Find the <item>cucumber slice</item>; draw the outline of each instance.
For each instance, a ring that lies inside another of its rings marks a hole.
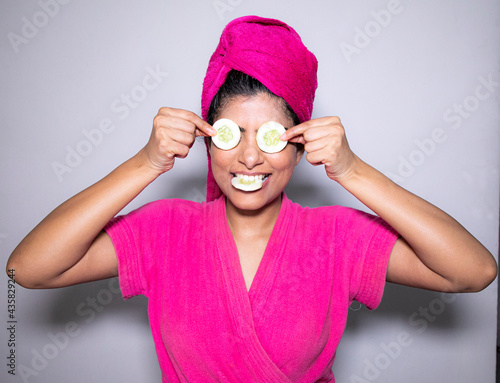
[[[254,191],[260,189],[262,186],[263,181],[263,177],[252,177],[236,176],[232,178],[231,182],[233,186],[234,187],[240,190],[247,191]]]
[[[287,141],[283,141],[278,138],[285,132],[285,128],[279,123],[274,121],[270,121],[263,124],[259,129],[257,133],[256,139],[258,145],[261,150],[267,153],[276,153],[284,149],[287,145]]]
[[[237,146],[240,140],[241,133],[239,127],[236,123],[229,119],[219,119],[214,123],[213,128],[217,131],[217,135],[212,137],[213,143],[219,148],[223,150],[229,150]]]

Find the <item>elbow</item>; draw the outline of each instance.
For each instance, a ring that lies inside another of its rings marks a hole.
[[[40,289],[45,287],[36,280],[37,279],[27,277],[28,273],[24,272],[22,267],[21,267],[16,263],[9,259],[6,266],[6,272],[8,277],[15,282],[15,284],[23,287],[29,289]]]
[[[490,260],[489,260],[476,269],[478,271],[469,275],[470,280],[466,283],[462,283],[457,287],[455,292],[464,293],[476,293],[481,291],[487,288],[496,278],[498,274],[498,268],[495,259],[491,256]]]
[[[6,268],[6,272],[8,277],[17,285],[19,285],[26,288],[30,288],[23,282],[18,278],[18,269],[17,269],[15,264],[14,264],[9,260],[7,263]]]
[[[15,282],[16,285],[19,285],[26,288],[31,288],[26,285],[26,284],[23,279],[19,277],[20,271],[17,252],[18,249],[16,248],[9,258],[6,265],[6,271],[7,275],[11,280]]]
[[[492,259],[487,266],[483,267],[481,275],[478,277],[477,282],[474,288],[471,292],[479,292],[483,290],[489,286],[496,278],[498,274],[498,269],[496,261],[492,258]]]

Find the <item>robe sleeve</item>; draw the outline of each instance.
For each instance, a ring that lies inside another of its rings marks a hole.
[[[110,237],[117,255],[118,265],[118,275],[120,286],[124,300],[137,295],[143,295],[148,296],[149,287],[153,280],[156,261],[158,255],[164,253],[168,240],[168,231],[166,227],[170,210],[167,201],[155,201],[125,215],[117,216],[106,225],[104,229]]]
[[[365,305],[371,310],[375,309],[381,303],[386,281],[387,267],[392,249],[399,235],[395,230],[379,217],[354,209],[342,208],[336,223],[336,230],[343,238],[338,242],[343,246],[342,253],[347,265],[347,274],[349,278],[349,291],[351,300],[355,300]]]

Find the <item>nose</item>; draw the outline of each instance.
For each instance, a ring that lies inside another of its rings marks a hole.
[[[243,137],[239,145],[240,149],[239,158],[240,163],[244,164],[247,169],[252,169],[258,165],[262,164],[264,160],[263,153],[258,146],[255,135],[252,135],[252,137]]]

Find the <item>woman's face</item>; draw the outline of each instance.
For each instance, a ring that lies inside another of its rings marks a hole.
[[[284,110],[281,99],[260,92],[257,96],[245,97],[239,97],[232,100],[217,114],[216,119],[225,118],[232,120],[241,128],[241,141],[235,148],[228,150],[221,150],[211,143],[210,150],[212,165],[212,171],[217,184],[228,199],[236,208],[243,210],[258,210],[273,202],[282,192],[292,176],[295,167],[302,157],[302,151],[298,152],[296,146],[289,144],[281,151],[277,153],[264,153],[257,145],[256,136],[259,126],[268,121],[275,121],[281,123],[285,128],[292,127],[293,121]],[[244,175],[263,175],[267,176],[260,189],[253,191],[242,191],[232,186],[231,181],[237,174]]]

